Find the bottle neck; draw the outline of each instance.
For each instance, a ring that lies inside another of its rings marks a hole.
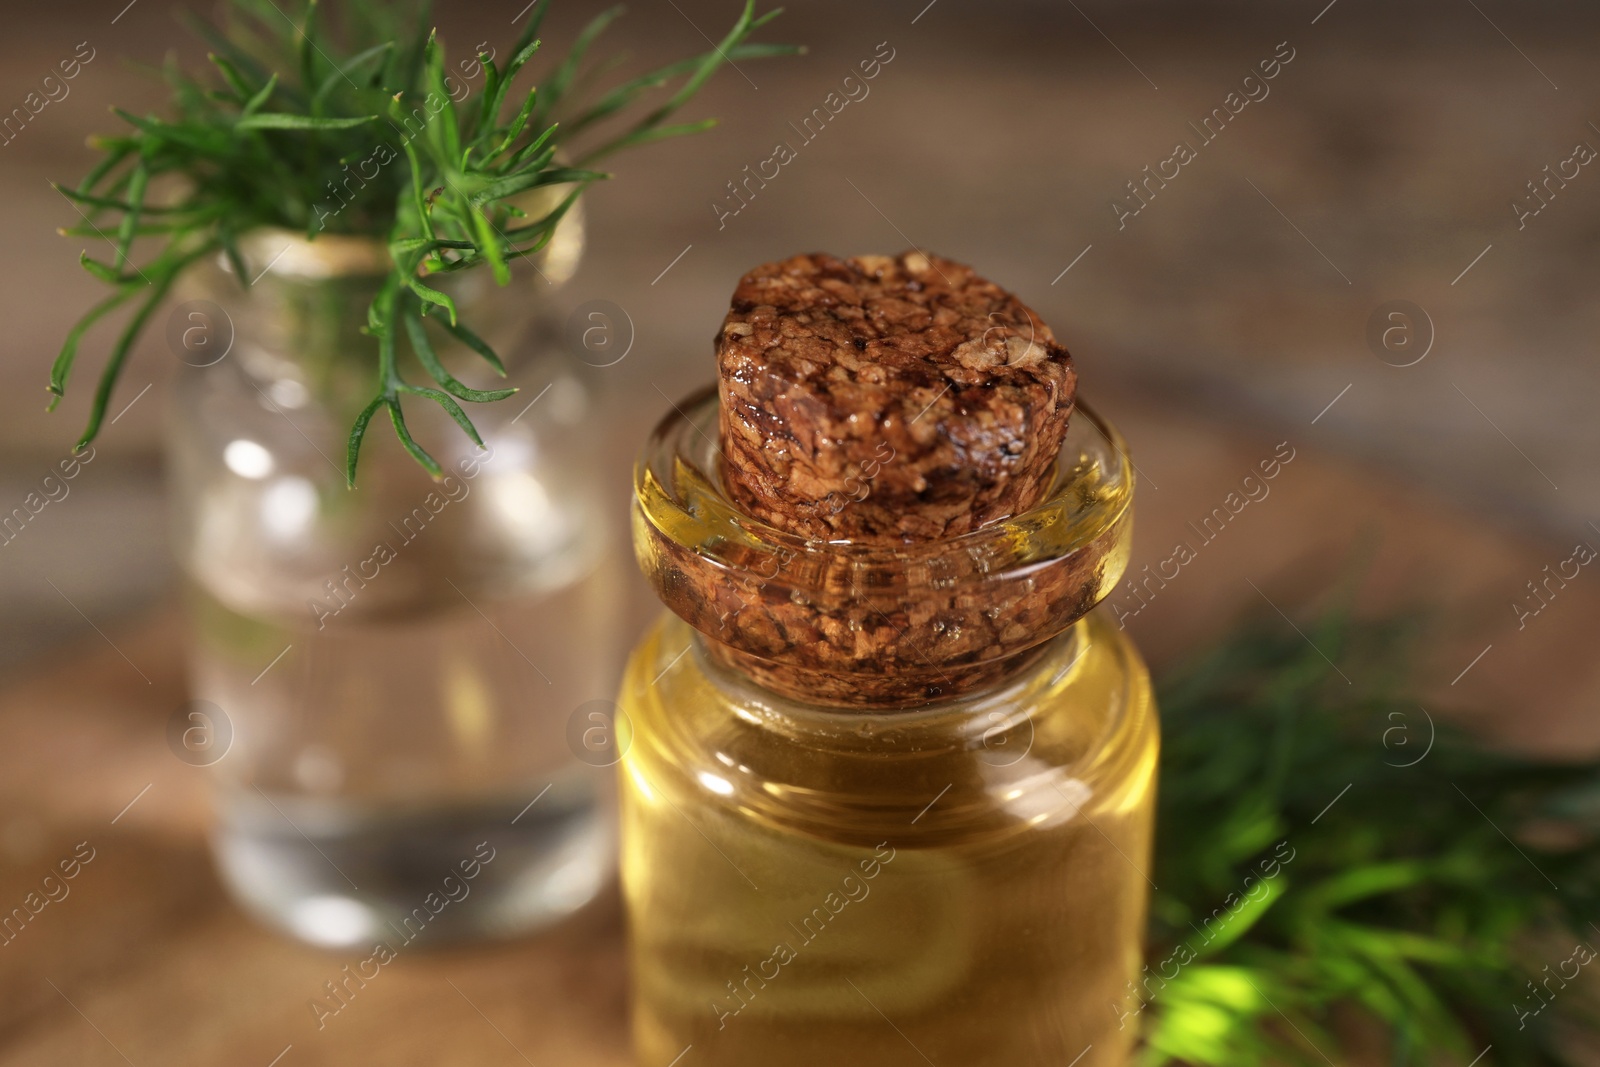
[[[718,394],[710,389],[680,406],[658,429],[636,470],[635,543],[640,563],[665,605],[704,636],[709,660],[769,691],[800,702],[885,712],[960,699],[1018,678],[1045,646],[1067,631],[1112,589],[1126,566],[1131,534],[1132,468],[1116,432],[1080,404],[1057,459],[1056,482],[1044,501],[1021,514],[949,539],[890,545],[811,541],[766,525],[742,511],[723,490],[717,446]]]
[[[983,670],[931,671],[908,678],[903,671],[894,678],[892,684],[878,687],[863,683],[860,674],[800,670],[784,665],[775,667],[702,633],[695,635],[695,649],[708,673],[730,691],[736,690],[758,707],[783,709],[803,723],[807,716],[833,729],[842,716],[853,720],[865,713],[874,720],[889,716],[969,716],[972,708],[991,703],[1000,694],[1028,684],[1046,661],[1074,660],[1084,640],[1076,624],[1052,640],[989,664]],[[908,691],[913,682],[923,683],[919,692]]]
[[[902,665],[889,672],[863,672],[857,663],[843,671],[809,667],[790,659],[768,659],[701,633],[699,639],[705,658],[719,670],[782,698],[815,706],[857,711],[884,712],[939,706],[977,697],[1012,684],[1036,666],[1045,646],[1039,644],[993,660],[967,665],[928,663],[920,667]]]

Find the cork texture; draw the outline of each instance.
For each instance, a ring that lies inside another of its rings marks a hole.
[[[1030,508],[1047,490],[1074,401],[1076,377],[1069,354],[1039,317],[1012,294],[954,261],[913,251],[895,257],[802,255],[756,268],[741,279],[716,342],[721,400],[720,431],[725,485],[733,501],[755,518],[806,538],[884,544],[952,537]]]

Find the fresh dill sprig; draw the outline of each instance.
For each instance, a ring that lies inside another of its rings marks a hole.
[[[1117,1013],[1145,1027],[1144,1067],[1179,1063],[1242,1067],[1344,1063],[1356,1052],[1348,1038],[1376,1021],[1392,1065],[1474,1061],[1509,1067],[1574,1067],[1573,1033],[1596,1022],[1594,995],[1572,979],[1600,946],[1600,763],[1559,763],[1495,752],[1444,725],[1404,694],[1407,621],[1352,622],[1335,613],[1311,637],[1357,684],[1347,685],[1300,635],[1279,629],[1242,631],[1200,664],[1161,687],[1164,742],[1148,970]]]
[[[85,222],[62,233],[110,239],[115,251],[108,263],[82,253],[81,264],[113,290],[71,328],[50,373],[51,408],[64,395],[83,337],[98,321],[128,304],[134,307],[111,349],[79,448],[96,438],[123,364],[151,315],[183,272],[206,257],[226,256],[241,285],[250,284],[239,242],[249,231],[264,228],[365,235],[386,241],[392,266],[368,312],[368,331],[374,339],[378,388],[348,436],[346,477],[353,486],[361,442],[373,416],[386,410],[401,444],[436,478],[442,470],[407,430],[401,398],[413,395],[439,404],[476,443],[482,441],[460,403],[502,400],[515,390],[472,390],[446,372],[428,343],[422,320],[430,317],[504,376],[500,358],[464,323],[451,296],[428,283],[429,276],[485,267],[504,286],[512,262],[544,250],[564,215],[589,184],[609,176],[591,165],[618,151],[710,128],[716,120],[669,121],[723,64],[799,51],[749,39],[781,11],[756,16],[752,0],[713,49],[592,94],[578,90],[590,48],[623,9],[611,8],[590,21],[563,56],[525,89],[514,88],[541,46],[537,34],[551,0],[538,0],[512,49],[498,56],[483,46],[475,57],[449,66],[423,1],[344,0],[327,13],[316,0],[227,0],[221,26],[189,16],[190,27],[210,45],[213,72],[198,77],[169,62],[163,72],[172,94],[170,118],[116,111],[130,130],[91,141],[104,157],[76,187],[56,186],[79,206]],[[396,349],[402,334],[436,387],[414,384],[402,377]],[[330,194],[352,166],[386,148],[362,175],[362,194],[350,202]],[[518,206],[532,191],[551,186],[571,189],[536,219]],[[157,241],[160,250],[136,263],[133,244],[142,237]],[[646,96],[677,83],[653,108],[641,109]],[[617,124],[608,135],[581,136],[610,120]],[[164,182],[178,188],[171,199],[151,195]]]

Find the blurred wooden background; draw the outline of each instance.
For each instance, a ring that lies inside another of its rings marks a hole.
[[[1298,459],[1129,626],[1159,665],[1202,644],[1243,612],[1304,618],[1365,544],[1378,544],[1365,602],[1434,606],[1442,622],[1422,681],[1441,708],[1488,709],[1487,726],[1515,745],[1570,750],[1600,744],[1593,654],[1600,581],[1586,571],[1523,631],[1510,605],[1581,539],[1600,546],[1600,420],[1595,419],[1600,170],[1584,165],[1520,228],[1513,202],[1584,143],[1600,149],[1600,13],[1574,2],[1303,0],[1285,3],[895,1],[797,4],[773,29],[810,54],[721,73],[692,113],[725,117],[713,134],[616,161],[617,180],[591,194],[588,257],[565,290],[527,294],[556,314],[601,297],[626,308],[638,334],[631,355],[606,374],[606,416],[585,429],[613,469],[621,515],[628,460],[647,421],[711,373],[709,342],[735,278],[751,265],[800,250],[895,251],[912,244],[973,263],[1036,307],[1076,353],[1086,392],[1124,426],[1144,477],[1135,569],[1157,560],[1282,440]],[[322,1033],[304,1003],[346,960],[293,946],[250,927],[221,897],[204,853],[201,775],[168,754],[160,731],[182,695],[160,487],[161,386],[178,365],[155,329],[131,364],[95,461],[0,554],[0,896],[7,908],[80,839],[101,850],[66,899],[0,953],[0,1064],[270,1064],[350,1063],[619,1063],[623,1054],[621,952],[614,902],[528,946],[406,961]],[[55,415],[43,414],[45,371],[64,331],[97,291],[56,229],[76,216],[46,180],[77,178],[90,162],[84,135],[115,128],[106,106],[158,107],[161,92],[126,62],[199,55],[162,0],[69,0],[10,12],[0,43],[0,114],[87,40],[96,57],[1,153],[0,513],[20,503],[75,439],[104,342],[88,344],[75,392]],[[702,47],[734,17],[732,0],[640,0],[614,32],[639,67]],[[795,160],[722,226],[712,205],[884,41],[895,57]],[[1111,203],[1159,162],[1280,46],[1294,54],[1255,100],[1120,229]],[[1368,320],[1394,299],[1421,306],[1434,336],[1422,362],[1398,368],[1369,348]],[[443,33],[458,49],[510,39],[524,1],[440,4]],[[561,41],[601,5],[565,0],[547,22],[546,40]],[[639,586],[624,641],[652,606]],[[112,639],[152,682],[147,686],[105,640]]]

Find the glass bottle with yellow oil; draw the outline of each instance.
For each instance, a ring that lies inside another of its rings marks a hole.
[[[742,389],[764,379],[729,367],[729,331],[769,353],[815,323],[807,314],[762,333],[785,315],[786,279],[814,269],[812,256],[749,300],[744,280],[728,322],[752,320],[752,334],[723,327],[721,387],[680,404],[649,441],[635,471],[634,540],[642,567],[670,611],[636,648],[622,685],[622,877],[630,929],[636,1062],[657,1067],[808,1067],[857,1064],[879,1067],[1104,1067],[1125,1062],[1134,1034],[1125,999],[1141,963],[1158,735],[1148,673],[1130,641],[1096,605],[1122,576],[1129,548],[1133,471],[1117,431],[1069,394],[1050,453],[1033,458],[1043,479],[1025,509],[941,537],[817,537],[750,514],[770,503],[729,487],[759,462],[738,440]],[[931,501],[970,500],[941,488],[939,470],[905,473],[971,422],[983,425],[960,470],[980,469],[996,420],[976,411],[1004,390],[1039,324],[1014,308],[1004,318],[986,393],[958,394],[916,454],[912,416],[937,386],[873,413],[870,432],[897,444],[879,472],[852,464],[850,476],[877,494],[886,523]],[[869,336],[906,339],[881,321],[895,312],[936,329],[972,301],[959,264],[906,257],[823,262],[824,286],[802,277],[800,299],[837,300]],[[797,424],[825,406],[794,399],[840,380],[839,374],[799,382],[792,364],[773,376],[773,393],[752,420],[787,475],[757,483],[776,495],[801,491],[804,463],[820,468]],[[937,270],[954,296],[919,320],[910,311]],[[886,305],[875,284],[911,277],[908,300]],[[847,340],[845,347],[902,369],[907,364]],[[805,490],[826,501],[826,477]],[[807,516],[832,522],[831,504]]]

